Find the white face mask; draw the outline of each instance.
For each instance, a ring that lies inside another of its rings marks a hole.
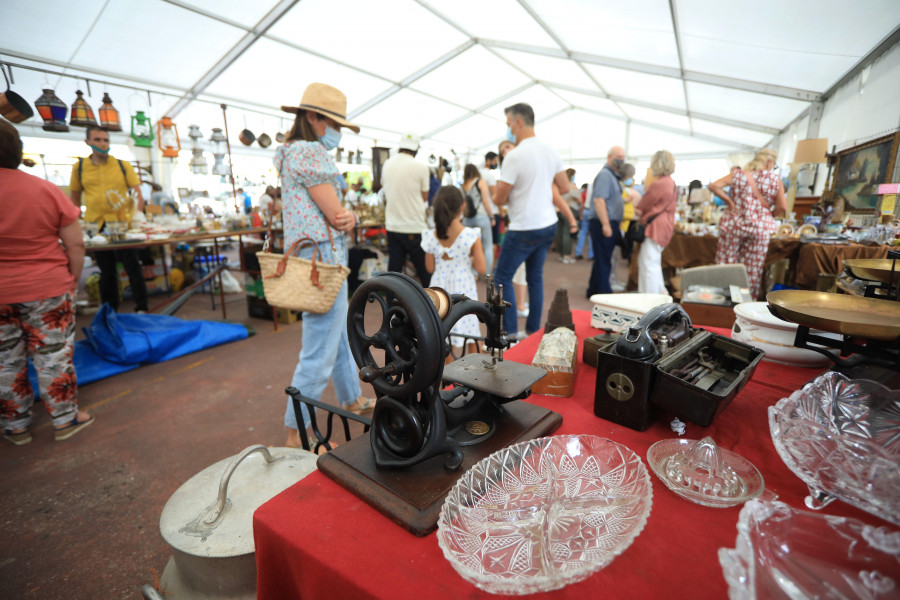
[[[342,132],[327,125],[324,134],[319,139],[321,143],[325,146],[328,151],[338,147],[342,136]]]

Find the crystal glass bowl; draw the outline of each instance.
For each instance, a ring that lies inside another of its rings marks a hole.
[[[764,479],[752,463],[732,451],[720,447],[708,436],[699,441],[676,438],[657,441],[648,449],[647,458],[650,467],[669,489],[681,496],[696,503],[712,507],[725,508],[738,505],[761,494],[764,488]]]
[[[583,579],[608,564],[631,544],[644,527],[652,506],[652,489],[648,470],[638,455],[626,447],[607,439],[585,435],[569,435],[535,439],[505,448],[483,459],[463,475],[451,491],[443,505],[438,523],[438,542],[445,556],[462,577],[488,592],[503,594],[527,594],[552,590]]]
[[[900,392],[868,380],[850,380],[837,372],[827,372],[768,409],[770,429],[775,448],[787,466],[806,483],[811,492],[805,501],[809,508],[820,508],[837,498],[900,526]]]
[[[729,588],[728,597],[733,600],[816,598],[864,598],[870,600],[885,600],[897,597],[900,586],[900,531],[884,526],[876,528],[853,519],[794,509],[781,502],[769,502],[756,499],[747,502],[741,510],[737,526],[738,533],[735,548],[720,548],[718,552],[719,561]]]

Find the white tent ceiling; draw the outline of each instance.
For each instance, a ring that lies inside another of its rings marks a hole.
[[[680,157],[710,157],[762,147],[813,104],[829,97],[838,83],[900,38],[900,0],[759,0],[739,3],[716,0],[465,0],[123,0],[32,0],[25,2],[0,1],[0,61],[49,70],[52,74],[14,67],[14,90],[33,101],[44,87],[53,87],[67,103],[86,81],[56,76],[60,71],[92,81],[90,101],[96,109],[103,91],[108,91],[125,118],[137,109],[147,109],[154,120],[168,113],[181,125],[222,126],[220,103],[228,103],[231,135],[246,127],[257,133],[284,130],[288,124],[278,106],[298,103],[306,84],[321,80],[346,92],[350,119],[363,127],[360,136],[345,135],[343,147],[394,146],[401,131],[416,131],[433,151],[480,154],[495,147],[505,131],[503,107],[523,100],[535,108],[538,135],[552,142],[567,162],[601,162],[609,145],[624,144],[630,157],[645,157],[664,146]],[[150,91],[119,89],[116,83]]]

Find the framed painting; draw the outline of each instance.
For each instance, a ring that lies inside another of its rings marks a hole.
[[[891,182],[897,154],[897,147],[900,140],[900,131],[890,135],[875,139],[837,153],[832,189],[834,198],[843,197],[845,202],[845,210],[860,211],[874,211],[877,204],[877,188],[879,184]]]

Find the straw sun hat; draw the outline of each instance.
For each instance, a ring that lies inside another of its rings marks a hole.
[[[315,112],[331,118],[342,126],[350,129],[355,133],[359,133],[360,127],[346,120],[346,108],[347,104],[346,97],[341,91],[329,85],[321,83],[312,83],[305,89],[299,106],[281,106],[282,110],[288,112],[297,114],[301,109]]]

